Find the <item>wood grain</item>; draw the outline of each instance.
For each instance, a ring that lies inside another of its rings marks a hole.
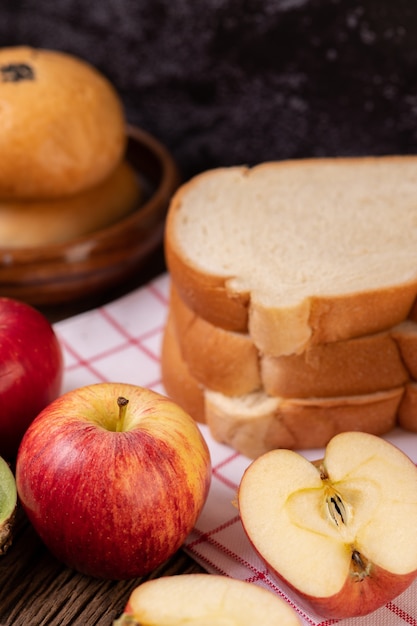
[[[13,543],[9,550],[0,560],[0,626],[75,626],[111,626],[113,620],[121,614],[132,589],[146,579],[170,575],[204,571],[182,549],[170,559],[146,577],[125,581],[114,581],[93,579],[80,574],[61,565],[46,549],[31,526],[22,510],[18,508]]]

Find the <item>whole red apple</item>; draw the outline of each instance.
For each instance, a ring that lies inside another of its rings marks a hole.
[[[206,444],[194,420],[169,399],[148,389],[124,383],[98,383],[68,392],[49,405],[33,422],[25,434],[17,455],[16,481],[21,503],[35,529],[52,554],[68,566],[90,576],[113,579],[129,579],[148,573],[176,552],[192,529],[206,500],[211,478],[210,455]]]
[[[41,312],[25,303],[9,298],[0,298],[0,455],[10,460],[15,458],[21,438],[29,425],[39,412],[60,394],[63,374],[63,359],[60,344],[50,323]]]

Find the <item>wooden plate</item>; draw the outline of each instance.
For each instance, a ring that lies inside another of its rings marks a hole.
[[[145,265],[148,258],[162,242],[165,218],[170,199],[180,182],[179,175],[175,162],[166,148],[155,138],[139,128],[130,126],[127,130],[128,138],[127,157],[143,181],[146,191],[146,198],[133,213],[111,226],[63,244],[29,248],[0,248],[0,295],[19,299],[37,307],[41,307],[72,302],[103,292],[128,280]]]

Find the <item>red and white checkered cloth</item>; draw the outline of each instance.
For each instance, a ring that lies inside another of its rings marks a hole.
[[[161,377],[159,356],[168,303],[169,279],[167,275],[162,275],[145,286],[102,307],[54,324],[64,349],[65,365],[64,391],[100,381],[119,381],[145,386],[164,393]],[[305,625],[328,626],[336,623],[342,626],[417,626],[417,582],[392,602],[367,617],[341,620],[326,620],[305,610],[295,596],[282,585],[277,586],[247,540],[241,525],[234,501],[241,476],[250,461],[229,448],[214,441],[205,426],[200,427],[210,449],[213,469],[212,484],[207,502],[194,530],[187,539],[184,549],[208,571],[250,581],[270,589],[288,601],[297,610]],[[417,463],[417,434],[406,433],[398,429],[386,437],[402,449]],[[309,459],[318,459],[324,450],[310,450],[302,453]]]

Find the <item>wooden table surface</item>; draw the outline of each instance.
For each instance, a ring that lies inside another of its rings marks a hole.
[[[146,579],[167,575],[179,574],[204,571],[182,549],[170,559],[146,577],[127,581],[113,581],[92,579],[67,568],[58,562],[46,549],[34,531],[20,507],[17,512],[13,542],[7,553],[0,557],[0,626],[67,626],[71,625],[88,626],[111,626],[114,619],[121,614],[132,589]],[[134,283],[120,286],[118,290],[104,296],[106,300],[116,297],[146,282],[164,270],[163,261],[159,251],[153,258],[151,263],[140,273]],[[97,297],[94,301],[75,303],[69,308],[44,311],[45,315],[53,322],[101,304],[103,297]]]
[[[203,571],[182,549],[148,576],[128,581],[113,581],[93,579],[80,574],[63,566],[51,556],[35,533],[21,509],[19,508],[16,521],[14,542],[8,552],[0,558],[0,626],[73,626],[111,626],[114,619],[121,614],[132,589],[146,579],[166,575],[179,574]]]

